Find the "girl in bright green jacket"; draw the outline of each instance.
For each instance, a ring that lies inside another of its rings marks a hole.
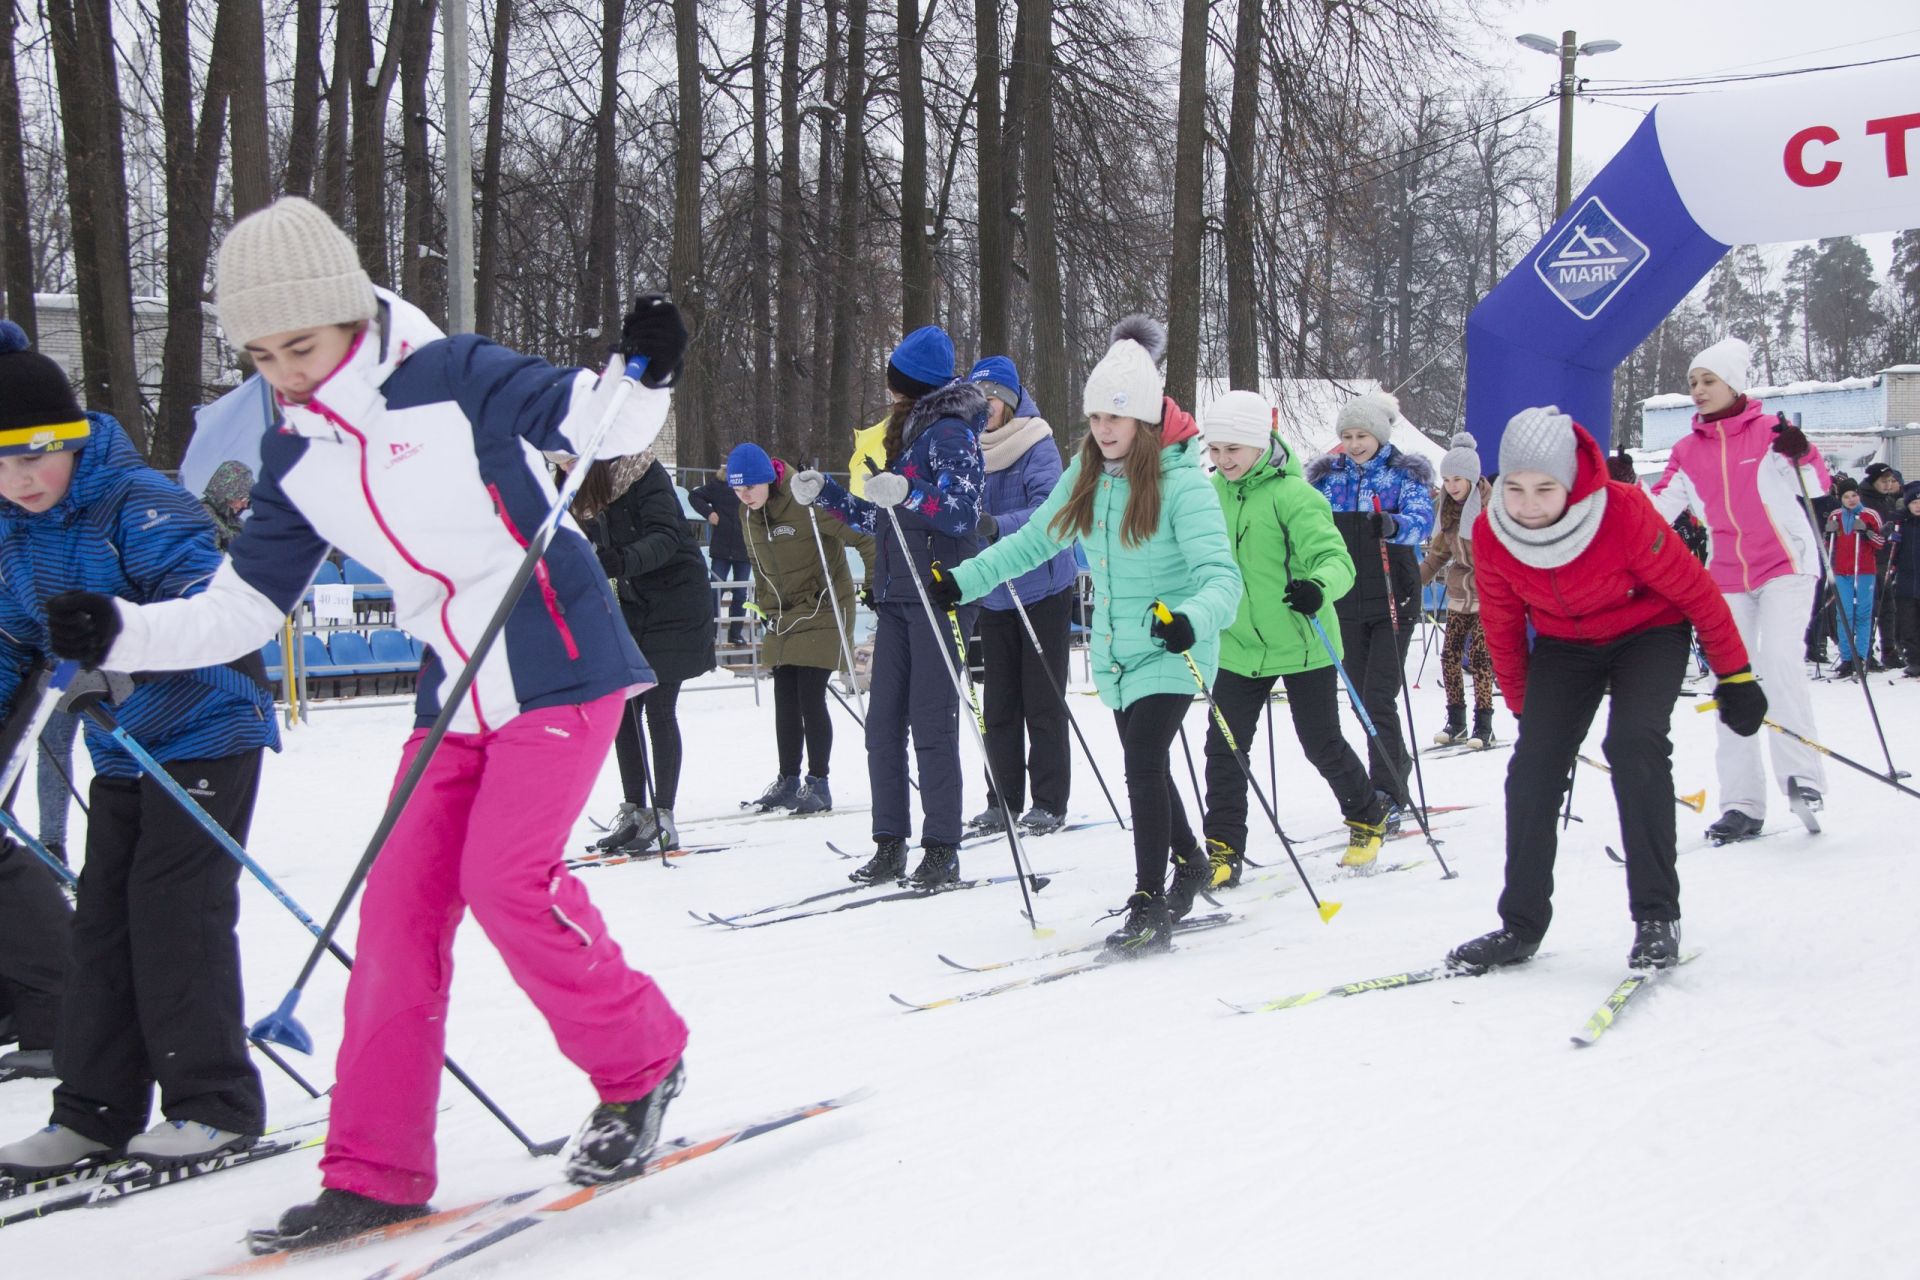
[[[1078,541],[1085,550],[1098,599],[1091,639],[1091,666],[1099,695],[1114,712],[1122,743],[1132,816],[1137,879],[1123,926],[1106,940],[1113,953],[1132,957],[1168,949],[1171,929],[1211,878],[1211,866],[1189,825],[1173,784],[1170,746],[1194,700],[1196,668],[1210,682],[1218,666],[1221,630],[1232,620],[1241,596],[1241,578],[1228,541],[1219,501],[1200,467],[1201,446],[1193,419],[1165,396],[1158,362],[1166,343],[1162,326],[1137,315],[1115,327],[1111,349],[1091,373],[1083,397],[1090,433],[1054,490],[1022,529],[949,572],[937,570],[931,591],[942,606],[976,599]],[[1172,612],[1167,622],[1154,619],[1156,601]],[[1169,854],[1176,865],[1168,886]]]
[[[1304,480],[1302,468],[1275,431],[1274,407],[1254,392],[1232,390],[1203,412],[1203,429],[1215,471],[1212,482],[1219,497],[1244,586],[1236,616],[1224,633],[1214,699],[1242,749],[1249,751],[1275,681],[1284,683],[1295,732],[1305,755],[1331,787],[1351,833],[1343,865],[1370,869],[1384,836],[1385,807],[1374,791],[1366,766],[1341,734],[1336,662],[1341,642],[1335,602],[1354,586],[1355,570],[1326,498]],[[1207,743],[1207,796],[1204,828],[1216,887],[1238,884],[1248,831],[1247,779],[1217,725],[1210,725]]]

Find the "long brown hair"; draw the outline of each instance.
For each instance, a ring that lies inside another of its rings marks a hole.
[[[572,503],[571,512],[575,519],[583,521],[595,518],[611,504],[615,496],[612,491],[612,465],[607,459],[599,459],[592,463]],[[563,470],[558,476],[559,484],[564,484],[567,474]]]
[[[1161,511],[1161,441],[1159,425],[1138,421],[1132,448],[1125,457],[1123,474],[1130,488],[1122,529],[1122,544],[1130,548],[1146,544],[1158,528]],[[1055,537],[1083,539],[1092,531],[1095,490],[1104,473],[1104,458],[1094,437],[1089,430],[1078,454],[1079,470],[1069,497],[1048,527]]]
[[[902,398],[891,401],[883,438],[884,466],[891,468],[901,456],[905,425],[917,402],[913,399]]]

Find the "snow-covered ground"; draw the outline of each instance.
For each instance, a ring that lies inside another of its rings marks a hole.
[[[655,974],[693,1026],[689,1089],[669,1115],[669,1133],[690,1133],[871,1084],[871,1100],[627,1189],[474,1258],[459,1275],[1102,1276],[1128,1274],[1376,1276],[1913,1276],[1920,1226],[1910,1206],[1920,1103],[1911,1083],[1920,1042],[1915,801],[1836,767],[1823,836],[1807,837],[1780,807],[1768,824],[1795,832],[1719,851],[1700,847],[1705,817],[1680,814],[1686,941],[1705,955],[1635,1004],[1599,1045],[1580,1051],[1567,1039],[1621,975],[1630,934],[1610,791],[1584,767],[1559,862],[1556,923],[1543,958],[1522,970],[1245,1017],[1221,1007],[1434,964],[1450,945],[1496,924],[1506,751],[1427,762],[1432,802],[1480,806],[1439,820],[1455,881],[1434,867],[1337,883],[1331,853],[1305,861],[1317,887],[1345,908],[1323,925],[1302,893],[1262,898],[1289,877],[1220,895],[1245,923],[1192,937],[1173,955],[924,1013],[890,1002],[953,995],[1060,961],[973,976],[948,969],[935,956],[986,964],[1096,937],[1131,885],[1129,838],[1110,824],[1032,842],[1032,858],[1057,877],[1035,905],[1056,938],[1033,940],[1011,884],[741,932],[693,923],[688,909],[732,913],[841,884],[849,867],[825,842],[865,851],[867,814],[709,826],[774,774],[771,708],[725,675],[682,699],[688,762],[679,808],[684,837],[738,841],[726,853],[583,872],[634,963]],[[10,1227],[0,1239],[7,1277],[178,1276],[243,1261],[242,1231],[316,1191],[315,1153],[304,1152],[103,1208]],[[377,819],[408,712],[366,707],[319,710],[268,766],[250,848],[316,916],[324,914]],[[459,947],[450,1050],[537,1138],[569,1133],[595,1101],[471,923]],[[448,1080],[437,1204],[459,1204],[554,1178]],[[292,980],[310,938],[270,897],[250,886],[242,925],[250,1010],[264,1014]],[[1319,834],[1337,822],[1327,791],[1301,758],[1278,705],[1280,813],[1291,835]],[[1878,754],[1858,689],[1822,683],[1815,694],[1824,740],[1868,763]],[[1684,699],[1675,715],[1679,790],[1713,789],[1711,724]],[[324,1082],[337,1044],[342,974],[323,966],[300,1009],[322,1048],[307,1067]],[[1920,684],[1876,679],[1875,692],[1898,759],[1920,761]],[[859,733],[841,721],[833,780],[842,806],[867,802]],[[47,1088],[0,1085],[0,1131],[11,1137],[44,1122]],[[1112,722],[1090,695],[1073,702],[1112,786],[1121,786]],[[401,1256],[399,1246],[300,1266],[312,1277],[366,1276]],[[1443,717],[1432,663],[1415,702],[1424,735]],[[1099,817],[1101,793],[1076,756],[1074,810]],[[270,1100],[282,1117],[300,1110],[301,1094],[265,1067]],[[1005,872],[1004,845],[968,851],[969,875]],[[619,799],[610,760],[591,811],[604,817]],[[1254,837],[1252,856],[1286,871],[1272,834]],[[984,798],[970,744],[968,813]],[[1417,838],[1390,846],[1392,860],[1425,856]],[[1207,713],[1198,703],[1187,725],[1197,750]]]

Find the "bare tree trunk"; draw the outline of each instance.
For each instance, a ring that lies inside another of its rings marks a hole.
[[[1201,310],[1201,273],[1204,227],[1205,72],[1210,0],[1184,0],[1177,118],[1171,258],[1168,289],[1167,395],[1182,405],[1192,406],[1197,384]]]
[[[58,83],[78,295],[85,397],[90,408],[112,413],[139,447],[145,446],[146,429],[134,352],[126,183],[118,74],[111,36],[111,7],[107,0],[48,0],[47,11]]]
[[[1007,205],[1001,127],[999,0],[975,0],[975,11],[978,184],[978,222],[980,349],[983,355],[1008,351],[1008,296],[1010,281],[1007,227]]]
[[[313,192],[318,154],[321,94],[323,71],[321,59],[321,0],[295,0],[295,48],[292,78],[292,99],[286,162],[282,184],[288,194],[307,196]]]
[[[770,241],[769,78],[767,64],[769,0],[754,0],[751,69],[753,171],[750,235],[753,341],[753,427],[757,438],[766,439],[773,424],[772,399],[773,370],[771,296],[773,265]]]
[[[842,436],[866,424],[855,421],[860,410],[856,382],[869,376],[858,341],[858,297],[855,289],[865,282],[858,268],[860,216],[863,205],[867,0],[848,0],[843,113],[842,168],[834,261],[834,324],[828,419],[831,431]]]
[[[778,378],[772,428],[775,440],[793,457],[806,435],[806,422],[811,416],[811,394],[800,367],[800,340],[803,283],[801,257],[805,223],[801,179],[800,49],[804,32],[802,0],[786,0],[782,40],[781,90],[780,240],[778,254],[778,319],[776,331]]]
[[[434,208],[431,179],[431,140],[428,135],[427,79],[432,61],[437,0],[395,0],[408,8],[401,48],[402,172],[404,199],[402,221],[400,292],[442,326],[446,324],[445,271],[430,276],[426,251],[433,238]]]
[[[479,192],[480,220],[475,301],[476,333],[495,337],[496,276],[499,270],[499,251],[502,214],[500,194],[505,124],[508,61],[512,24],[512,0],[496,0],[490,68],[485,148]]]
[[[32,218],[29,211],[19,90],[16,68],[15,37],[18,15],[17,0],[0,0],[0,246],[4,246],[5,313],[25,331],[30,342],[37,342]]]
[[[354,37],[354,12],[365,17],[363,0],[338,0],[331,75],[325,96],[327,111],[324,149],[316,188],[316,200],[337,223],[347,223],[350,200],[349,180],[353,99],[351,86],[356,77],[357,46],[362,42]],[[316,42],[318,37],[318,17],[316,13]]]
[[[1052,0],[1022,0],[1019,11],[1019,57],[1023,102],[1023,164],[1026,193],[1026,232],[1030,310],[1034,348],[1032,385],[1042,413],[1048,416],[1064,449],[1070,442],[1070,426],[1079,416],[1070,395],[1056,224],[1053,107],[1053,7]]]
[[[675,409],[681,451],[688,460],[704,459],[718,450],[708,437],[707,392],[711,370],[703,366],[698,340],[704,326],[705,300],[701,180],[704,137],[699,31],[700,0],[673,0],[677,73],[677,128],[675,166],[675,199],[669,287],[683,313],[692,342]]]
[[[932,248],[928,235],[927,181],[927,148],[919,0],[897,0],[899,98],[902,122],[900,261],[902,278],[902,331],[909,332],[933,322],[933,271]]]
[[[163,346],[159,409],[148,454],[150,462],[163,468],[176,465],[193,433],[194,411],[203,398],[204,287],[211,242],[211,219],[227,105],[227,75],[236,52],[232,17],[244,1],[222,5],[216,25],[200,114],[196,124],[193,99],[193,58],[187,5],[162,4],[158,16],[167,199],[166,269],[168,285],[168,324]]]
[[[578,289],[576,331],[581,362],[591,365],[600,362],[614,335],[618,316],[618,292],[611,286],[616,274],[617,124],[619,98],[618,65],[625,10],[624,0],[603,0],[600,58],[600,103],[594,126],[595,156],[590,201],[585,276]]]
[[[417,14],[417,5],[399,0],[392,7],[386,44],[376,73],[373,52],[369,0],[339,0],[340,31],[335,38],[350,41],[351,69],[354,240],[364,267],[376,285],[390,285],[389,240],[387,233],[385,127],[386,115],[408,26]]]
[[[270,203],[273,196],[268,120],[264,22],[261,0],[220,0],[218,23],[228,28],[225,64],[220,70],[228,85],[231,136],[233,215],[236,220]]]
[[[834,266],[837,183],[837,121],[831,110],[821,109],[817,117],[820,132],[817,177],[818,195],[814,237],[815,283],[811,350],[813,398],[809,427],[812,441],[818,444],[822,434],[836,446],[853,427],[831,419],[833,328],[837,307],[835,291],[838,273]],[[839,0],[823,0],[826,16],[825,73],[825,103],[830,104],[843,100],[844,56]]]
[[[1225,178],[1224,239],[1226,273],[1229,386],[1239,390],[1260,391],[1260,353],[1256,322],[1259,288],[1256,274],[1254,205],[1256,182],[1254,154],[1258,104],[1257,93],[1262,70],[1263,0],[1239,0]]]

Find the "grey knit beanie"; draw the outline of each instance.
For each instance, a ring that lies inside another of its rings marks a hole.
[[[1576,474],[1576,444],[1571,417],[1559,411],[1556,405],[1524,409],[1507,422],[1500,446],[1500,473],[1504,475],[1527,471],[1536,471],[1551,476],[1568,489],[1572,489]]]
[[[1382,390],[1374,390],[1348,401],[1340,410],[1336,422],[1336,434],[1354,428],[1363,430],[1374,436],[1382,448],[1391,443],[1395,423],[1399,413],[1399,403],[1396,397]]]
[[[372,319],[377,304],[371,280],[359,262],[354,246],[322,209],[304,199],[289,195],[239,221],[220,245],[217,264],[216,305],[222,329],[236,348],[272,334]]]
[[[1475,439],[1470,433],[1460,432],[1451,437],[1448,451],[1441,460],[1439,471],[1441,479],[1462,478],[1477,480],[1482,476],[1483,470]]]

